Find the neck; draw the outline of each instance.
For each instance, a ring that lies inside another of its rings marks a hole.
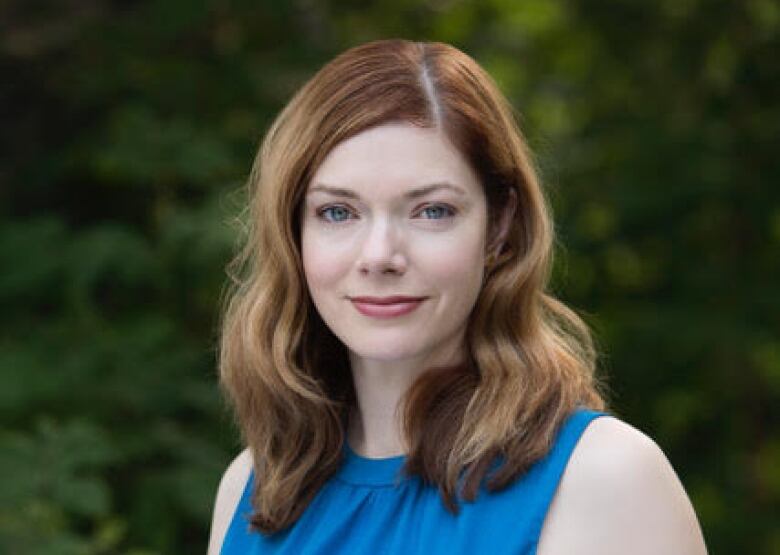
[[[354,452],[368,458],[383,458],[397,456],[407,453],[408,449],[402,430],[402,417],[400,403],[403,396],[422,372],[434,366],[451,364],[460,359],[462,352],[457,346],[461,342],[454,342],[445,348],[441,349],[435,355],[410,359],[382,360],[362,358],[354,353],[350,354],[351,370],[357,398],[357,405],[350,413],[347,435],[347,441]]]

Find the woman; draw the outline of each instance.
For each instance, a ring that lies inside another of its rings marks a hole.
[[[246,245],[231,267],[234,285],[226,299],[220,355],[221,384],[233,406],[246,448],[226,470],[217,494],[209,553],[469,553],[512,554],[707,553],[694,511],[667,458],[649,437],[609,414],[594,373],[595,353],[587,325],[546,291],[552,259],[553,227],[527,148],[506,101],[488,75],[469,56],[446,44],[389,40],[367,43],[339,55],[306,83],[277,118],[261,146],[249,181],[251,196]]]

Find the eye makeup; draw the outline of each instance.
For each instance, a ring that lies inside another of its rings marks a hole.
[[[348,205],[341,203],[332,203],[320,207],[315,210],[316,217],[325,223],[330,224],[341,224],[348,221],[353,218],[344,219],[340,218],[333,219],[327,216],[328,214],[333,215],[337,213],[344,215],[354,214],[354,211]],[[454,207],[446,203],[438,202],[427,203],[419,207],[415,211],[416,215],[427,211],[435,209],[440,211],[441,217],[423,218],[428,220],[435,221],[450,219],[458,215],[459,211]]]

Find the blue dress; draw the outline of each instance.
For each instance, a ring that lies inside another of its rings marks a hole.
[[[344,443],[345,458],[338,472],[327,481],[293,526],[269,537],[257,532],[249,532],[247,517],[251,514],[250,496],[255,474],[251,472],[222,546],[221,555],[248,555],[283,554],[287,555],[342,554],[398,555],[473,554],[508,555],[535,554],[544,519],[568,460],[583,431],[592,420],[607,413],[578,408],[562,425],[550,451],[503,491],[490,493],[483,485],[472,503],[458,498],[459,515],[455,516],[446,510],[436,487],[423,484],[418,477],[405,477],[399,472],[406,456],[377,459],[363,458]]]

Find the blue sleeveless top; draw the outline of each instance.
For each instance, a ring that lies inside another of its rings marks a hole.
[[[482,483],[474,502],[466,502],[457,496],[459,515],[453,515],[446,510],[436,486],[424,485],[419,477],[405,477],[400,471],[406,455],[376,459],[361,457],[344,442],[344,459],[341,467],[323,486],[297,521],[288,528],[268,537],[258,532],[249,532],[248,519],[252,512],[250,501],[254,472],[250,475],[223,542],[221,555],[310,554],[430,555],[445,554],[450,555],[484,553],[495,555],[535,554],[544,519],[568,460],[585,428],[594,418],[607,414],[579,407],[563,423],[550,451],[524,474],[501,491],[490,493]]]

